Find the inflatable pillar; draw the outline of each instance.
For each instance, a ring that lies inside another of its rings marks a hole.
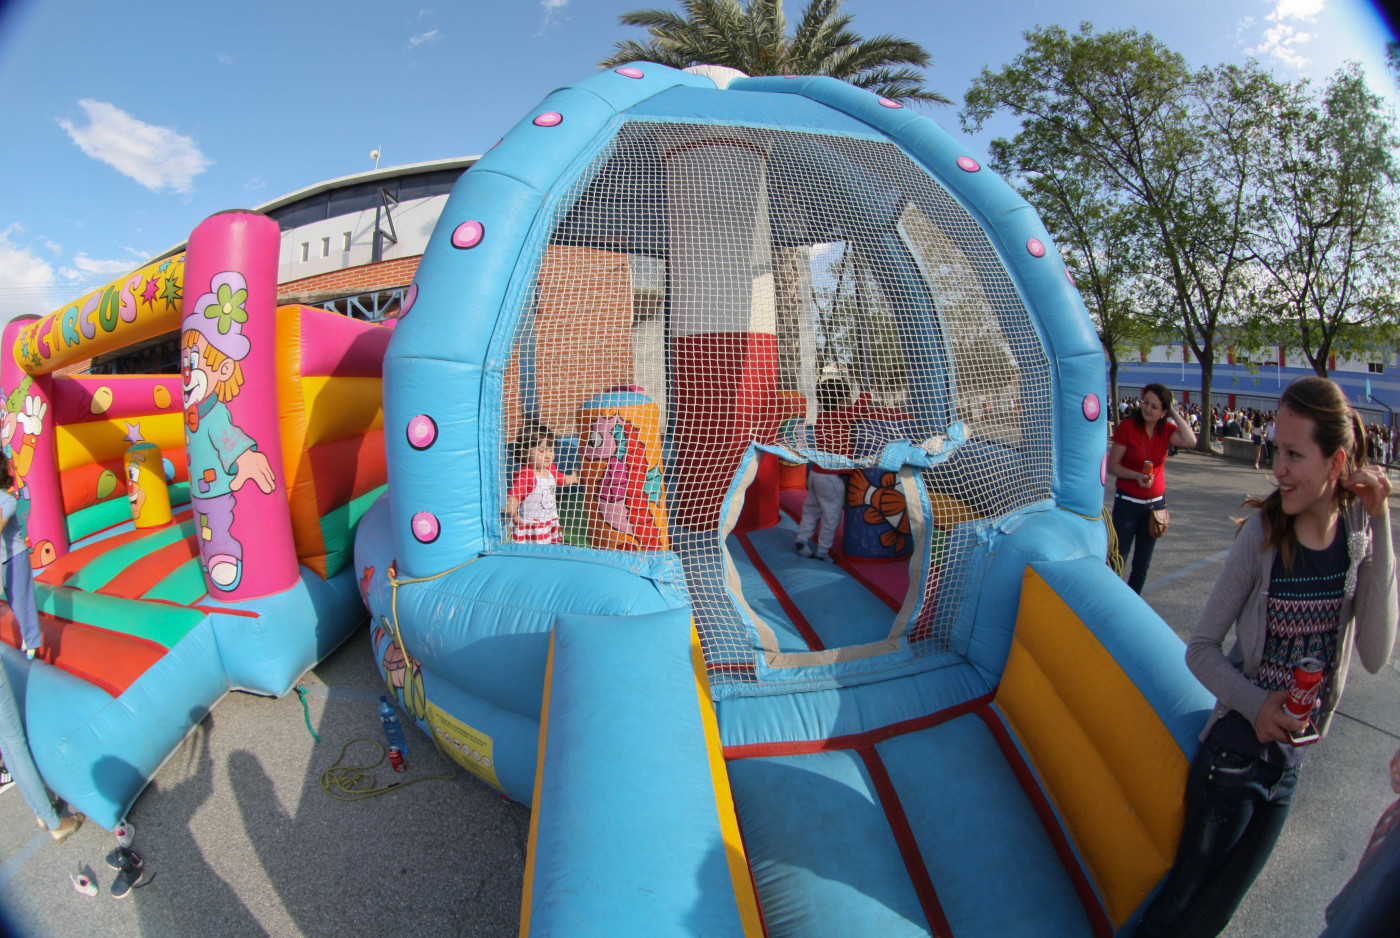
[[[594,548],[657,550],[670,549],[663,477],[659,407],[638,387],[629,385],[592,397],[580,407],[579,421],[582,432],[580,482],[587,509],[587,537]]]
[[[186,314],[182,322],[181,357],[186,446],[189,459],[190,491],[206,584],[213,599],[241,600],[283,591],[297,582],[299,575],[286,492],[276,392],[276,273],[280,236],[278,223],[264,215],[234,210],[209,217],[191,233],[186,256]]]
[[[156,527],[169,524],[172,518],[172,513],[163,459],[159,447],[153,443],[145,440],[134,443],[127,451],[124,459],[128,492],[134,527],[139,528]]]
[[[47,374],[31,376],[24,372],[14,355],[4,355],[0,370],[0,442],[3,446],[3,457],[10,462],[18,503],[16,515],[31,547],[30,563],[36,569],[46,566],[69,549],[61,491],[59,487],[53,409],[53,378]],[[22,325],[34,329],[34,323],[11,322],[4,328],[3,348],[18,350]]]
[[[677,523],[692,530],[716,527],[721,503],[750,439],[771,440],[777,427],[773,403],[776,387],[776,300],[772,262],[765,154],[747,142],[706,136],[670,152],[665,158],[668,218],[673,432],[677,453],[676,497],[670,509]]]

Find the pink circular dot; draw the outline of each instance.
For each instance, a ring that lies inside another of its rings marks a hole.
[[[883,106],[889,108],[902,108],[904,105],[890,99],[881,97],[878,102]]]
[[[451,240],[455,247],[463,249],[470,249],[480,243],[484,235],[484,229],[481,223],[475,220],[469,220],[461,224],[454,230]]]
[[[1100,413],[1100,401],[1098,397],[1095,393],[1090,393],[1083,398],[1082,407],[1084,416],[1087,420],[1092,421],[1096,420]]]
[[[1100,475],[1101,485],[1106,485],[1108,476],[1107,469],[1107,453],[1102,457],[1101,464]]]
[[[616,73],[625,77],[633,79],[639,79],[643,77],[644,73],[639,69],[632,67],[615,68]]]
[[[400,319],[407,315],[416,301],[418,294],[418,286],[415,282],[410,285],[401,303],[399,314]]]
[[[786,79],[794,79],[800,76],[793,74],[785,74],[783,77]]]
[[[534,118],[533,122],[536,126],[547,127],[552,127],[561,123],[563,119],[562,113],[552,111],[543,113]]]
[[[973,158],[964,155],[957,158],[956,163],[959,168],[970,173],[980,171],[980,164]]]
[[[1074,278],[1071,272],[1066,268],[1065,272],[1068,280],[1071,284],[1077,288],[1077,283]]]
[[[1038,258],[1044,256],[1046,252],[1045,246],[1038,239],[1032,238],[1026,242],[1026,248],[1031,255]]]
[[[435,441],[437,434],[437,427],[432,418],[424,414],[420,414],[411,419],[407,427],[407,439],[410,446],[417,450],[424,450],[431,446]]]
[[[419,542],[427,544],[434,542],[440,535],[440,525],[438,519],[431,513],[424,510],[415,514],[411,521],[412,533]]]

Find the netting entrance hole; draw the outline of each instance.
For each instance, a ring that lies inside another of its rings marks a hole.
[[[758,643],[728,592],[720,525],[724,499],[750,441],[778,447],[793,461],[835,466],[870,465],[888,441],[936,439],[961,420],[969,439],[948,461],[920,473],[931,503],[928,576],[922,576],[923,603],[906,636],[916,655],[947,651],[974,538],[958,535],[1049,495],[1052,472],[1049,365],[1035,328],[996,251],[979,225],[941,185],[890,142],[769,129],[628,120],[555,203],[549,239],[520,310],[504,384],[496,480],[504,503],[558,519],[557,533],[503,522],[493,546],[529,536],[603,550],[647,550],[675,560],[701,636],[712,686],[753,684]],[[823,417],[817,386],[836,379],[847,395],[841,415]],[[557,477],[531,451],[542,434],[552,438]],[[813,435],[819,421],[840,430]]]

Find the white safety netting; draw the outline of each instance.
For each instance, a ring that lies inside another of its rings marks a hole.
[[[961,420],[968,439],[948,460],[920,472],[932,508],[926,531],[929,574],[913,586],[925,597],[907,632],[917,654],[946,650],[965,578],[970,527],[1049,496],[1052,471],[1049,367],[1036,331],[1001,261],[981,228],[948,192],[891,143],[769,129],[629,121],[565,193],[552,193],[548,243],[520,311],[505,380],[495,482],[506,506],[548,515],[516,450],[519,429],[540,424],[555,437],[557,467],[570,475],[555,496],[561,542],[606,550],[648,550],[679,559],[671,575],[690,597],[713,685],[754,682],[755,641],[726,589],[721,505],[750,441],[782,447],[797,462],[807,461],[871,465],[886,442],[937,440]],[[834,381],[852,422],[838,444],[812,430],[821,409],[817,386]],[[496,544],[522,537],[516,520],[502,520]],[[814,451],[819,442],[844,452]]]

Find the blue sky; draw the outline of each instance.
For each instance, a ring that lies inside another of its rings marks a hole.
[[[464,0],[448,5],[403,4],[381,0],[245,0],[239,3],[71,0],[0,0],[0,323],[22,313],[43,314],[110,280],[180,241],[206,216],[222,209],[254,206],[316,182],[371,169],[370,149],[382,147],[381,167],[481,153],[551,90],[590,75],[618,38],[643,34],[616,24],[619,12],[672,4],[665,0]],[[1072,27],[1088,19],[1100,30],[1129,27],[1152,33],[1197,66],[1256,56],[1282,77],[1324,78],[1348,58],[1363,62],[1374,86],[1400,107],[1395,81],[1383,68],[1386,26],[1365,0],[1065,0],[1052,4],[1005,0],[939,5],[922,0],[847,0],[856,30],[867,37],[888,32],[918,41],[933,55],[927,84],[958,100],[981,68],[1005,65],[1023,48],[1022,32],[1038,24]],[[928,110],[949,131],[959,133],[956,108]],[[988,134],[969,142],[974,152],[985,152]],[[788,0],[793,18],[804,4]]]

